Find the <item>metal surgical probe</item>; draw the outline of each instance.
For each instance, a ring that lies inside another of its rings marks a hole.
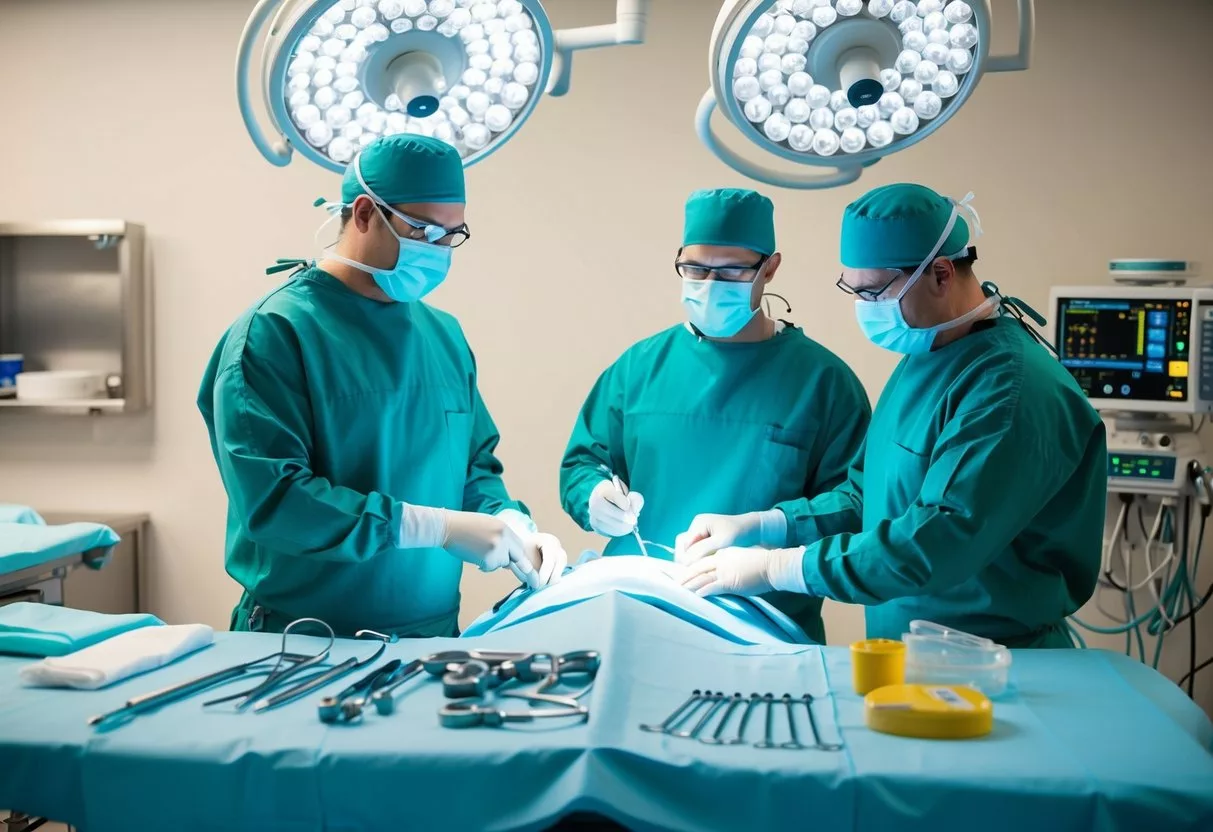
[[[728,704],[723,713],[715,730],[711,736],[699,738],[702,743],[713,745],[717,745],[730,744],[721,738],[730,720],[733,713],[742,702],[742,694],[736,693],[728,700]]]

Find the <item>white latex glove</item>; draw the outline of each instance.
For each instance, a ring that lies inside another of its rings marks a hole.
[[[481,513],[446,510],[443,514],[445,528],[441,546],[454,556],[487,572],[508,566],[522,569],[525,574],[533,570],[522,541],[514,530],[501,518]]]
[[[613,538],[629,535],[636,529],[639,515],[644,505],[644,498],[639,492],[633,491],[626,495],[610,480],[603,480],[592,490],[588,503],[589,516],[591,528],[600,535]]]
[[[724,594],[751,596],[764,594],[776,590],[794,591],[807,594],[802,569],[804,549],[724,548],[712,555],[702,558],[689,567],[682,585],[702,597]]]
[[[764,512],[755,512],[739,515],[702,514],[695,517],[687,530],[675,537],[675,560],[680,563],[691,564],[726,547],[779,546],[785,542],[787,532],[786,517],[780,509],[774,509]]]
[[[568,556],[559,539],[552,535],[539,532],[531,518],[514,509],[504,509],[496,515],[513,529],[523,544],[526,565],[511,563],[511,569],[520,581],[533,589],[541,588],[559,582],[568,563]]]

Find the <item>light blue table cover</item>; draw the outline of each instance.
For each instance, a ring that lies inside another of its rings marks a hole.
[[[10,574],[31,567],[49,563],[58,559],[99,549],[110,549],[120,541],[120,537],[109,527],[94,523],[74,523],[50,526],[15,522],[0,524],[0,575]]]
[[[0,654],[16,654],[39,657],[57,657],[69,654],[130,630],[164,624],[157,617],[144,613],[108,614],[38,603],[19,602],[0,606]]]
[[[398,643],[388,653],[403,658],[456,647],[603,651],[604,661],[586,725],[542,732],[438,727],[441,687],[428,680],[403,699],[394,717],[371,715],[361,724],[327,727],[316,720],[316,697],[264,715],[203,712],[197,700],[174,705],[104,734],[85,726],[85,719],[136,695],[277,649],[278,635],[233,634],[219,637],[215,646],[172,666],[101,691],[26,690],[17,682],[18,661],[0,658],[0,805],[69,822],[86,832],[367,832],[392,829],[473,830],[541,829],[573,811],[597,812],[635,829],[811,829],[1015,832],[1070,829],[1181,832],[1213,829],[1213,725],[1172,683],[1125,656],[1095,651],[1016,651],[1011,675],[1016,692],[996,705],[997,728],[989,738],[964,742],[917,741],[872,733],[863,726],[861,699],[849,691],[849,658],[846,649],[788,645],[742,646],[721,639],[625,594],[611,593],[477,639]],[[638,731],[638,723],[660,721],[697,686],[727,691],[822,692],[827,684],[836,694],[820,711],[824,733],[837,731],[846,742],[845,753],[717,747]],[[333,656],[367,655],[370,645],[346,641]]]

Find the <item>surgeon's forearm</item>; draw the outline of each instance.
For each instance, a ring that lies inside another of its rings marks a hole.
[[[266,482],[264,488],[253,489],[258,483],[257,476],[247,473],[242,477],[225,479],[233,508],[243,517],[245,533],[252,542],[282,554],[340,562],[364,562],[396,546],[401,520],[401,504],[378,492],[365,495],[348,488],[334,486],[325,479],[306,473]]]
[[[847,603],[873,605],[904,597],[933,593],[955,586],[976,574],[997,555],[1004,543],[993,528],[984,533],[971,518],[930,506],[917,506],[901,517],[881,521],[868,531],[828,536],[806,547],[803,561],[805,584],[810,594]]]
[[[862,530],[862,503],[845,483],[838,488],[811,498],[802,498],[777,505],[787,519],[787,537],[785,546],[806,546],[829,536]]]

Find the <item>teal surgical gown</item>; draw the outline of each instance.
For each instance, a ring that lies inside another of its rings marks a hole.
[[[789,543],[805,545],[804,576],[810,594],[865,605],[868,637],[900,638],[912,619],[924,619],[994,639],[1013,647],[1069,647],[1063,620],[1091,598],[1100,565],[1106,494],[1106,441],[1103,423],[1069,375],[1012,317],[980,323],[971,334],[930,353],[907,356],[897,367],[878,401],[864,447],[844,484],[830,493],[781,505],[789,519]]]
[[[582,408],[563,459],[561,474],[562,504],[580,526],[589,531],[588,499],[592,490],[604,478],[603,465],[646,498],[639,520],[641,538],[671,547],[698,513],[734,514],[767,509],[782,501],[827,492],[845,479],[848,466],[860,446],[871,411],[858,378],[839,358],[792,326],[758,344],[717,342],[700,338],[681,324],[634,345],[601,375]],[[800,625],[814,640],[825,641],[819,598],[777,592],[766,598]],[[604,554],[639,554],[633,537],[611,539]],[[671,554],[649,547],[649,554],[670,558]]]
[[[382,303],[360,296],[323,271],[312,267],[299,273],[243,315],[222,338],[207,368],[198,399],[229,500],[226,551],[226,571],[245,588],[242,612],[257,604],[265,610],[266,629],[277,629],[296,617],[318,617],[346,636],[362,628],[424,637],[456,633],[462,563],[442,549],[398,549],[401,503],[489,513],[524,506],[509,499],[494,452],[499,436],[477,389],[475,360],[455,319],[422,303]],[[246,627],[244,614],[234,624]]]

